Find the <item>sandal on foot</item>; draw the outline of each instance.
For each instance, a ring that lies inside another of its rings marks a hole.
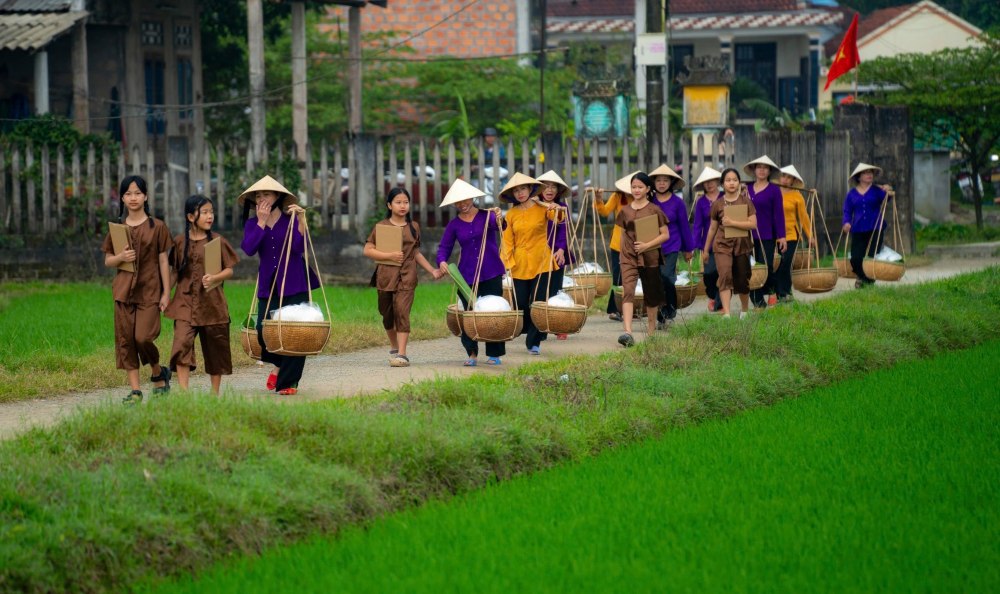
[[[398,354],[398,349],[393,349],[388,352],[390,356],[394,356]]]
[[[540,355],[540,347],[538,346],[533,346],[528,349],[529,354],[537,356]]]
[[[634,346],[634,340],[631,334],[625,333],[620,335],[617,342],[624,347],[628,348]]]
[[[487,364],[493,366],[497,366],[501,365],[501,361],[500,357],[488,357],[487,362]]]
[[[622,321],[622,316],[618,313],[612,313],[608,315],[609,319],[609,320],[616,321]]]
[[[390,367],[406,367],[410,366],[410,363],[408,357],[404,355],[397,355],[392,359],[390,361]]]
[[[132,390],[127,396],[123,398],[122,403],[128,405],[132,405],[141,403],[143,399],[143,392],[140,390]]]
[[[154,387],[152,391],[155,394],[162,394],[170,392],[170,380],[172,376],[172,372],[168,366],[161,366],[161,371],[159,375],[150,378],[150,382],[156,382],[163,381],[164,385],[160,387]]]
[[[278,390],[277,393],[279,395],[294,395],[298,392],[296,387],[290,387],[280,390]]]
[[[463,364],[463,366],[468,367],[473,367],[477,366],[477,359],[473,357],[469,357]]]
[[[278,374],[275,372],[271,372],[268,377],[266,381],[266,389],[269,391],[273,391],[276,389],[277,383]]]
[[[563,333],[564,334],[557,334],[556,336],[557,340],[566,340],[568,339],[568,335]]]

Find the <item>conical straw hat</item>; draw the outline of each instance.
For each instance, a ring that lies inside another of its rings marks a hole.
[[[619,179],[615,183],[615,188],[620,192],[624,193],[627,197],[631,198],[631,180],[636,174],[641,172],[641,170],[636,170]]]
[[[792,185],[797,188],[802,188],[806,185],[802,177],[794,166],[795,165],[789,165],[780,169],[780,173],[787,175],[797,180],[797,183],[793,183]]]
[[[876,177],[882,175],[882,169],[874,165],[867,164],[863,162],[859,162],[859,163],[851,174],[849,180],[852,185],[857,185],[857,176],[864,171],[873,170]]]
[[[744,165],[743,170],[746,174],[752,178],[755,178],[754,167],[758,164],[764,164],[770,167],[769,179],[777,174],[779,168],[777,164],[772,161],[766,154],[756,159],[751,161]]]
[[[702,189],[702,185],[706,182],[712,180],[721,180],[722,173],[710,166],[706,166],[693,185],[693,190],[697,191]]]
[[[559,200],[563,199],[570,192],[570,188],[554,170],[547,171],[537,178],[537,182],[544,182],[554,184],[560,187],[557,194],[556,199]]]
[[[516,203],[511,193],[513,189],[519,186],[526,185],[531,186],[530,197],[536,196],[540,192],[541,184],[535,179],[517,171],[509,180],[502,190],[499,195],[501,199]]]
[[[443,207],[461,202],[468,199],[474,199],[480,197],[485,196],[484,192],[465,181],[457,178],[450,187],[439,207]]]
[[[658,176],[664,175],[675,179],[674,185],[672,186],[672,190],[675,191],[682,189],[686,184],[685,180],[671,168],[664,164],[663,164],[648,174],[650,178],[654,180]]]
[[[253,194],[259,191],[273,191],[279,195],[283,194],[288,197],[283,204],[286,207],[292,204],[298,204],[298,198],[288,190],[280,183],[267,174],[265,176],[246,189],[237,199],[239,205],[242,207],[245,200],[249,199],[252,205],[256,203]]]

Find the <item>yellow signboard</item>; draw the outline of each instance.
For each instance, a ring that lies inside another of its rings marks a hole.
[[[685,127],[703,127],[710,126],[725,127],[728,121],[729,101],[729,86],[685,86],[683,90],[683,115]]]

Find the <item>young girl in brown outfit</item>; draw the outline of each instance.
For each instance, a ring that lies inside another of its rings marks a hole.
[[[105,237],[102,248],[106,255],[105,266],[115,268],[126,262],[134,264],[134,272],[118,269],[113,281],[112,290],[115,303],[115,336],[117,368],[126,370],[131,391],[122,401],[128,404],[142,402],[143,394],[140,388],[139,369],[141,365],[150,365],[155,394],[169,391],[170,369],[160,366],[159,355],[155,342],[160,332],[160,313],[169,303],[169,278],[168,253],[171,243],[168,229],[163,222],[152,217],[148,206],[146,181],[141,177],[133,175],[125,178],[119,188],[120,201],[119,220],[128,227],[128,244],[121,253],[115,255],[110,233]]]
[[[711,221],[702,253],[702,264],[708,263],[709,249],[713,249],[718,272],[718,279],[717,283],[722,303],[724,317],[730,317],[731,296],[734,291],[739,295],[741,303],[741,319],[747,317],[749,306],[749,283],[751,272],[749,257],[753,250],[753,245],[750,236],[725,238],[724,226],[749,231],[756,229],[757,224],[755,208],[740,179],[739,172],[731,167],[723,171],[722,177],[724,193],[721,200],[717,199],[712,203],[710,214]],[[726,213],[725,206],[745,205],[747,210],[747,220],[737,221]]]
[[[171,265],[175,269],[177,287],[172,300],[164,314],[174,320],[174,338],[171,353],[170,368],[177,373],[181,388],[188,389],[190,372],[196,365],[194,346],[195,336],[200,337],[206,372],[210,375],[213,394],[219,394],[222,375],[230,375],[232,371],[230,340],[230,318],[222,284],[231,277],[238,258],[230,243],[222,236],[214,236],[211,230],[214,220],[214,204],[206,196],[196,195],[188,198],[185,205],[186,228],[184,234],[175,237],[170,259]],[[222,270],[215,274],[206,274],[205,245],[216,237],[220,243]]]

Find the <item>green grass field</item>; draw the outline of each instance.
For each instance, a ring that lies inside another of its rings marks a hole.
[[[125,385],[125,373],[115,368],[113,345],[113,303],[110,285],[91,283],[57,284],[29,283],[7,283],[0,288],[0,344],[7,345],[0,363],[0,402],[49,396],[66,392]],[[331,353],[347,352],[387,342],[378,312],[376,290],[369,288],[336,286],[326,290],[333,323],[331,338],[324,352]],[[449,282],[419,284],[412,314],[412,334],[415,340],[447,336],[444,312],[453,291]],[[235,366],[253,364],[240,347],[239,332],[250,309],[254,285],[250,283],[227,283],[225,290],[230,309],[232,348]],[[172,321],[162,317],[162,332],[157,342],[163,362],[169,360],[173,331]],[[313,298],[322,308],[323,296],[317,289]]]
[[[371,527],[350,529],[340,539],[324,539],[271,551],[259,559],[221,566],[201,577],[154,590],[160,594],[190,592],[658,592],[996,592],[1000,587],[1000,460],[1000,399],[995,398],[1000,341],[902,365],[728,420],[713,422],[476,492],[378,520]]]
[[[54,427],[35,430],[0,444],[0,590],[61,592],[123,590],[154,577],[196,572],[224,560],[339,531],[429,500],[450,497],[709,420],[733,416],[791,398],[812,388],[866,375],[871,371],[1000,338],[1000,267],[919,286],[854,292],[818,302],[774,309],[743,324],[702,317],[630,349],[593,357],[573,357],[523,366],[504,374],[462,380],[446,378],[406,385],[395,392],[344,400],[291,404],[234,395],[218,398],[195,393],[171,395],[134,408],[109,405],[84,409]]]

